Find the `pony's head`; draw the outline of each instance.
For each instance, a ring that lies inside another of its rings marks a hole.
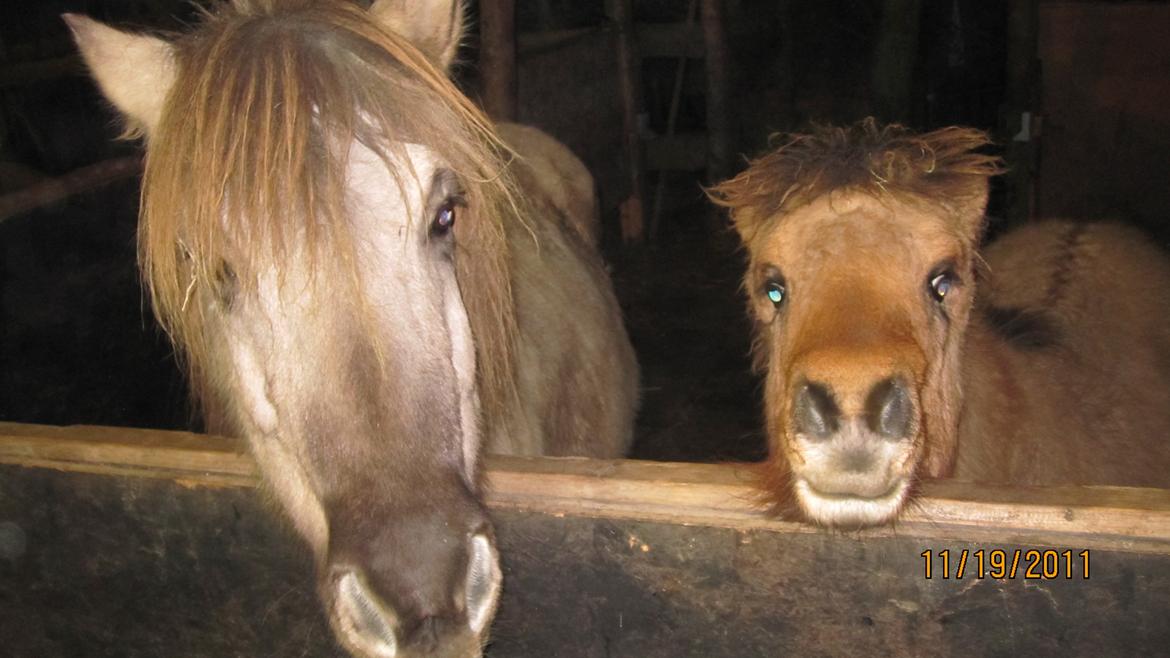
[[[367,656],[478,655],[497,602],[501,576],[492,528],[481,504],[478,465],[481,438],[514,398],[512,369],[515,326],[504,226],[522,216],[500,145],[486,119],[445,77],[464,25],[459,1],[378,0],[368,13],[342,2],[240,0],[211,10],[196,29],[171,41],[120,32],[75,15],[66,18],[101,89],[148,144],[139,240],[141,264],[158,316],[183,356],[212,425],[247,436],[267,483],[317,557],[320,592],[339,640],[353,653]]]
[[[940,477],[951,470],[960,397],[959,360],[973,297],[976,248],[982,230],[989,176],[998,171],[998,160],[976,151],[989,142],[982,132],[954,127],[918,136],[897,125],[881,128],[870,119],[848,128],[821,128],[812,134],[787,136],[781,147],[751,162],[746,172],[709,190],[716,203],[728,207],[750,258],[744,285],[756,326],[756,365],[766,371],[765,404],[770,457],[765,465],[764,488],[775,509],[821,524],[835,526],[871,525],[891,521],[902,508],[918,476]]]

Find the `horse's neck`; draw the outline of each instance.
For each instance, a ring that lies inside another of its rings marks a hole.
[[[637,401],[638,371],[632,349],[622,327],[620,310],[598,254],[556,218],[556,212],[546,200],[536,199],[533,206],[541,215],[529,219],[529,227],[513,226],[508,228],[513,293],[519,333],[516,357],[518,403],[489,436],[488,451],[515,454],[573,455],[612,458],[623,455],[631,440],[633,411]]]

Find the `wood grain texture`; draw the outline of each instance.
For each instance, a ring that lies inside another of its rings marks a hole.
[[[493,512],[503,564],[504,592],[487,655],[492,658],[711,657],[879,655],[898,656],[1045,655],[1049,656],[1160,655],[1170,640],[1170,559],[1164,556],[1094,549],[1087,581],[1079,561],[1067,580],[924,578],[922,551],[1029,548],[1003,539],[940,541],[899,534],[868,535],[683,526],[671,523],[498,509]],[[341,656],[316,599],[310,553],[252,487],[190,487],[162,478],[120,477],[0,465],[0,656],[218,657],[225,656]]]
[[[104,161],[82,167],[59,177],[40,180],[23,189],[16,190],[0,196],[0,222],[15,216],[43,206],[58,202],[77,194],[101,187],[113,182],[139,175],[142,170],[142,159],[137,156],[127,156]]]
[[[771,518],[758,505],[749,464],[702,464],[568,458],[533,458],[490,456],[486,459],[487,502],[492,509],[501,510],[803,534],[841,534]],[[895,526],[845,534],[861,538],[901,536],[943,540],[1003,541],[1042,546],[1072,546],[1170,555],[1170,491],[1113,487],[1028,488],[978,485],[959,481],[925,482],[922,497]],[[83,426],[61,427],[0,423],[0,463],[82,472],[178,480],[187,486],[255,486],[258,481],[255,466],[239,440],[181,432]]]

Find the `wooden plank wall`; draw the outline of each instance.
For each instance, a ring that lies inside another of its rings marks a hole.
[[[1170,204],[1170,188],[1164,183],[1170,176],[1170,28],[1170,5],[1159,2],[1044,2],[1039,5],[1038,53],[1041,60],[1041,95],[1040,158],[1037,183],[1036,216],[1120,220],[1142,225],[1165,245],[1170,238],[1167,208]]]
[[[896,529],[837,534],[768,519],[754,509],[744,467],[608,461],[494,458],[489,461],[490,499],[504,558],[505,592],[489,656],[726,656],[920,654],[1116,655],[1154,652],[1170,642],[1170,493],[1152,490],[1098,488],[1025,490],[933,482],[920,508]],[[189,434],[108,428],[62,428],[0,424],[0,654],[18,656],[117,655],[121,656],[340,655],[317,605],[308,553],[257,492],[254,466],[235,441]],[[953,577],[959,552],[1042,549],[1073,550],[1070,572],[1051,579],[1004,578]],[[953,551],[949,578],[942,578],[939,550]],[[933,552],[933,577],[926,580],[923,550]],[[1079,553],[1089,550],[1088,574]]]

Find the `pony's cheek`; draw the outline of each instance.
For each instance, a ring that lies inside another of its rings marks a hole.
[[[905,477],[912,477],[921,458],[922,450],[920,438],[915,437],[906,451],[899,457],[894,459],[892,464],[894,472],[900,473]]]
[[[801,468],[806,464],[806,460],[800,449],[795,433],[790,424],[791,410],[788,404],[775,404],[776,408],[781,409],[771,423],[771,441],[773,450],[783,455],[792,468]]]
[[[778,314],[778,310],[771,301],[757,299],[752,301],[753,312],[761,324],[767,327],[771,327],[775,324]]]

